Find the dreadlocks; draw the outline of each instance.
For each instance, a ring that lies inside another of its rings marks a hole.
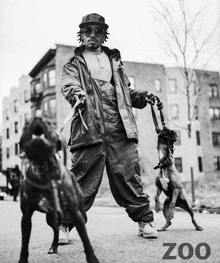
[[[77,32],[77,34],[79,43],[82,44],[83,42],[83,35],[82,30],[81,28],[79,32]],[[106,42],[108,38],[109,33],[107,32],[109,31],[105,30],[104,35],[103,42],[102,43]]]

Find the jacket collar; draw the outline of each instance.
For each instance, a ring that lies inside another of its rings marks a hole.
[[[110,60],[113,58],[117,61],[121,59],[120,52],[119,50],[115,49],[110,49],[107,47],[106,46],[102,46],[102,50],[108,55]],[[75,56],[77,56],[81,57],[83,52],[85,49],[85,45],[82,45],[78,47],[74,50]]]

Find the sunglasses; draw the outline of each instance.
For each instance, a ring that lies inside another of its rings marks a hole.
[[[82,33],[87,37],[91,36],[91,35],[93,32],[95,36],[100,37],[104,35],[105,31],[103,28],[99,27],[94,28],[90,27],[85,27],[82,29]]]

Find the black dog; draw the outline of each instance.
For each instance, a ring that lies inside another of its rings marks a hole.
[[[28,249],[32,225],[31,218],[35,210],[46,214],[46,219],[49,226],[53,229],[54,235],[53,241],[48,253],[57,253],[59,233],[59,227],[62,222],[68,222],[71,228],[75,226],[82,240],[85,251],[87,262],[92,263],[100,263],[95,255],[87,234],[85,224],[87,220],[86,214],[84,206],[83,195],[76,181],[74,176],[61,162],[57,152],[61,149],[62,145],[61,141],[52,124],[40,118],[35,117],[30,122],[25,125],[20,141],[20,145],[30,163],[24,180],[21,189],[21,210],[23,215],[21,223],[22,235],[22,245],[19,263],[27,263],[29,254]]]
[[[195,227],[197,231],[201,231],[204,229],[198,225],[195,220],[193,211],[189,203],[181,181],[178,176],[178,172],[174,164],[173,159],[173,155],[174,149],[173,145],[177,138],[176,132],[167,128],[163,128],[158,134],[158,151],[161,151],[162,155],[163,155],[159,163],[155,168],[156,169],[160,168],[160,172],[156,179],[155,183],[157,188],[155,199],[155,211],[158,212],[161,210],[160,204],[159,197],[162,191],[164,192],[167,197],[164,202],[163,207],[163,213],[166,220],[166,224],[160,229],[157,231],[165,231],[171,224],[171,220],[174,215],[174,208],[179,207],[187,211],[190,215],[192,219],[192,222]]]

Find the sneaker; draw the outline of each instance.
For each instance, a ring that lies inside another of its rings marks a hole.
[[[68,244],[69,242],[69,227],[66,227],[62,225],[59,227],[59,239],[58,244],[61,245]]]
[[[146,223],[141,221],[137,223],[139,224],[139,227],[138,236],[141,236],[145,238],[157,238],[157,232],[154,228],[153,224],[152,223],[154,222],[148,222]]]

